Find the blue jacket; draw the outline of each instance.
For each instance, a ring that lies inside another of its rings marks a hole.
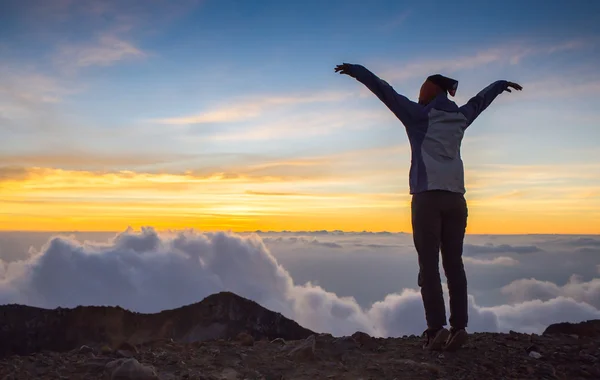
[[[405,126],[411,147],[411,165],[409,175],[410,194],[414,194],[430,190],[445,190],[462,194],[466,192],[464,182],[464,169],[460,151],[461,144],[466,128],[491,104],[493,100],[507,88],[508,82],[502,80],[493,83],[480,92],[461,107],[449,99],[445,93],[438,95],[435,99],[425,106],[410,100],[406,97],[397,93],[387,82],[381,79],[361,65],[350,65],[350,74],[372,91],[396,116]]]

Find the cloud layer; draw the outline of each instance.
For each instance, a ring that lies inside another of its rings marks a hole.
[[[139,232],[128,230],[104,242],[90,241],[80,242],[71,237],[55,237],[24,260],[0,263],[0,303],[21,303],[45,307],[73,307],[77,305],[116,305],[142,312],[154,312],[196,302],[212,293],[227,290],[256,301],[268,308],[277,311],[311,329],[336,335],[346,335],[361,330],[376,336],[399,336],[407,334],[419,334],[425,329],[423,308],[418,290],[408,288],[388,295],[368,307],[361,307],[353,297],[343,297],[310,282],[299,284],[277,260],[258,234],[241,235],[223,232],[203,233],[191,230],[158,234],[153,228],[146,228]],[[516,281],[503,290],[514,295],[518,303],[489,307],[480,306],[472,295],[469,299],[470,331],[505,331],[510,329],[540,333],[549,323],[600,318],[596,284],[571,282],[570,286],[556,289],[529,281],[525,286],[533,289],[523,293],[517,292],[524,286]],[[334,246],[314,239],[297,239],[305,249],[330,249]],[[497,265],[507,259],[494,259]],[[361,282],[364,278],[355,277],[352,281]]]

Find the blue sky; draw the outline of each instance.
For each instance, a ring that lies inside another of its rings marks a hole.
[[[233,171],[250,164],[265,165],[293,162],[326,158],[331,162],[350,155],[352,159],[328,166],[329,173],[357,172],[351,192],[406,192],[409,158],[403,127],[377,99],[353,79],[334,74],[333,67],[340,62],[362,63],[413,100],[425,76],[438,72],[460,80],[456,100],[460,104],[496,79],[508,79],[524,85],[524,92],[501,95],[468,131],[463,150],[467,170],[485,173],[498,166],[538,173],[558,164],[560,173],[583,173],[574,180],[558,174],[552,180],[597,194],[600,183],[589,174],[599,170],[596,148],[600,136],[598,102],[600,68],[600,1],[537,1],[473,2],[329,1],[130,1],[9,1],[0,4],[0,166],[10,167],[116,171],[125,169],[136,173]],[[362,165],[388,171],[385,175],[394,181],[374,183],[353,165],[374,150],[383,154]],[[311,189],[339,191],[329,180]],[[299,173],[308,178],[323,168]],[[506,191],[524,190],[516,185]]]

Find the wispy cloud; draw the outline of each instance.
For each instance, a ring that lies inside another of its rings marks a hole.
[[[469,187],[475,188],[483,186],[487,187],[508,186],[536,185],[548,187],[550,185],[559,186],[566,186],[573,185],[573,180],[596,180],[598,171],[600,171],[600,164],[596,163],[582,162],[569,164],[525,165],[489,164],[470,165],[470,167],[467,171],[467,175],[469,179]]]
[[[578,81],[574,82],[563,76],[556,76],[558,77],[546,78],[542,81],[538,81],[524,84],[528,90],[523,92],[524,97],[537,99],[542,98],[552,98],[557,97],[566,98],[570,98],[588,94],[597,94],[600,90],[600,78],[591,78],[585,81],[579,79]]]
[[[14,108],[18,106],[25,106],[46,103],[56,103],[61,101],[62,96],[73,91],[67,88],[55,78],[38,72],[18,68],[12,65],[0,64],[0,104]]]
[[[40,167],[42,166],[60,168],[70,167],[71,168],[88,169],[92,167],[114,167],[125,166],[129,167],[174,162],[180,160],[188,160],[194,158],[194,155],[154,153],[150,154],[116,153],[104,154],[87,151],[80,151],[73,149],[70,151],[64,152],[42,152],[27,154],[18,154],[0,153],[0,170],[4,166]]]
[[[69,45],[60,47],[54,62],[60,67],[70,70],[92,66],[109,66],[119,61],[136,58],[145,58],[147,54],[131,43],[115,36],[115,35],[100,35],[97,40],[90,44],[74,45]]]
[[[510,257],[503,256],[490,259],[482,259],[470,257],[464,257],[465,263],[470,264],[481,266],[515,266],[519,264],[519,261]]]
[[[255,97],[248,99],[238,99],[237,104],[219,107],[213,110],[193,115],[178,117],[157,119],[151,121],[162,124],[181,125],[211,123],[237,122],[243,121],[261,116],[264,112],[275,107],[310,103],[329,102],[335,102],[351,95],[347,93],[331,92],[325,92],[316,94],[285,96],[275,96]]]
[[[400,81],[422,76],[439,71],[450,73],[471,69],[495,63],[514,65],[520,63],[523,59],[534,56],[555,54],[556,53],[581,49],[589,45],[588,41],[582,40],[573,40],[546,46],[529,43],[517,43],[507,44],[497,47],[481,50],[474,53],[447,59],[437,60],[428,59],[411,62],[404,64],[393,63],[393,66],[383,70],[381,74],[387,79],[396,81]]]
[[[42,131],[55,131],[63,127],[66,123],[58,107],[67,96],[77,93],[80,89],[76,85],[62,81],[55,77],[36,71],[28,67],[21,68],[16,65],[0,64],[0,130],[15,132]]]
[[[287,117],[274,121],[262,123],[252,126],[245,125],[241,128],[227,132],[221,132],[202,138],[209,140],[241,140],[245,141],[258,140],[311,138],[328,134],[338,130],[354,130],[363,128],[377,123],[384,126],[386,122],[394,121],[392,114],[383,110],[376,111],[356,109],[348,110],[337,107],[326,111],[316,112],[304,112],[292,113]]]
[[[409,16],[410,16],[411,12],[410,10],[406,10],[398,14],[391,17],[389,21],[382,24],[379,27],[382,31],[389,32],[394,30],[403,24]]]

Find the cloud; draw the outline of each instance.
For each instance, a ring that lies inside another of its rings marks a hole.
[[[481,308],[481,311],[491,312],[497,317],[498,325],[498,330],[503,331],[514,330],[526,333],[535,333],[540,334],[549,325],[558,321],[575,323],[593,319],[598,319],[600,316],[600,310],[589,304],[583,302],[579,302],[573,299],[560,296],[546,301],[536,300],[527,301],[513,305],[504,305],[491,307]]]
[[[338,243],[334,242],[328,242],[320,241],[314,237],[304,236],[294,236],[290,237],[283,237],[271,238],[267,237],[261,238],[265,244],[273,243],[300,244],[318,246],[322,246],[328,248],[343,248],[343,246]]]
[[[28,178],[29,171],[27,169],[19,167],[11,167],[8,166],[4,167],[0,167],[0,182],[7,180],[22,180]]]
[[[89,151],[80,151],[72,148],[71,151],[51,152],[38,152],[26,154],[13,154],[5,152],[0,153],[0,165],[13,167],[20,166],[19,171],[27,171],[27,168],[43,166],[57,168],[65,168],[89,170],[106,168],[107,166],[113,168],[126,166],[130,168],[133,166],[142,166],[188,160],[197,156],[193,155],[152,153],[154,154],[144,154],[122,153],[112,152],[111,154],[103,153],[97,153]],[[5,169],[0,166],[0,171]]]
[[[390,20],[381,24],[380,23],[379,29],[385,32],[390,32],[402,25],[411,14],[412,13],[410,10],[406,10],[390,18]]]
[[[71,45],[67,45],[60,47],[54,61],[59,67],[71,70],[93,66],[109,66],[115,63],[123,60],[146,57],[147,53],[144,52],[130,42],[121,39],[116,36],[106,34],[100,36],[93,44]]]
[[[202,233],[191,230],[158,234],[150,227],[138,232],[128,230],[107,241],[81,243],[68,237],[55,237],[29,258],[0,265],[0,303],[20,303],[45,307],[73,307],[79,305],[116,305],[142,312],[154,312],[196,302],[208,295],[223,290],[231,291],[255,301],[290,318],[311,329],[336,335],[347,335],[359,330],[378,336],[398,336],[408,334],[420,334],[425,328],[422,304],[418,290],[405,289],[385,297],[367,308],[361,308],[353,297],[343,297],[311,283],[297,284],[283,266],[279,264],[258,235],[242,236],[226,232]],[[479,307],[471,295],[469,299],[470,331],[499,331],[528,329],[538,332],[552,322],[600,318],[600,311],[589,304],[562,296],[546,301],[526,301],[519,304],[490,307]]]
[[[508,257],[503,256],[490,259],[480,259],[469,257],[464,257],[463,260],[465,263],[470,264],[481,266],[515,266],[519,264],[519,261],[515,259]]]
[[[62,95],[69,91],[56,80],[52,77],[18,68],[0,64],[0,95],[3,103],[10,99],[13,103],[28,104],[51,103],[60,102]]]
[[[275,107],[312,103],[327,102],[336,102],[350,95],[348,93],[326,92],[324,93],[303,95],[287,96],[275,96],[255,97],[247,99],[240,99],[233,101],[234,105],[221,106],[213,110],[193,115],[179,117],[156,119],[150,121],[161,124],[178,125],[233,122],[244,121],[261,116],[266,110],[270,110]]]
[[[588,237],[582,237],[578,238],[572,239],[564,242],[564,244],[572,246],[581,247],[600,247],[600,239]]]
[[[596,73],[592,72],[587,74],[577,71],[569,75],[554,76],[531,82],[525,82],[521,83],[525,89],[519,97],[518,101],[522,101],[528,99],[557,98],[572,98],[584,95],[598,93],[600,90],[600,79]],[[518,98],[510,98],[505,101],[517,101]]]
[[[516,280],[501,289],[502,293],[509,296],[513,302],[524,302],[537,299],[542,300],[550,300],[559,297],[564,297],[572,299],[578,302],[584,302],[600,309],[600,278],[595,278],[586,282],[581,280],[580,276],[572,275],[564,286],[560,286],[548,281],[541,281],[533,278]]]
[[[53,77],[14,65],[0,64],[0,114],[3,120],[0,124],[0,129],[6,129],[18,131],[35,129],[40,130],[58,126],[56,106],[61,103],[64,97],[77,92],[77,88],[65,84]]]
[[[92,32],[98,31],[127,32],[133,29],[165,28],[177,18],[191,11],[200,4],[203,0],[183,0],[175,2],[168,2],[161,0],[134,1],[126,2],[115,0],[94,1],[82,0],[58,0],[54,1],[36,0],[32,0],[25,2],[15,2],[15,15],[26,26],[28,33],[47,34],[49,30],[61,30],[66,27],[70,32],[85,36]]]
[[[70,116],[60,111],[65,99],[80,91],[77,85],[59,80],[51,76],[37,72],[28,68],[21,68],[14,65],[4,65],[0,62],[0,131],[3,141],[10,145],[34,144],[42,138],[46,145],[54,143],[60,135],[61,142],[68,138],[65,134],[59,133],[65,130],[71,123]],[[28,140],[13,142],[11,138],[19,135],[23,136]]]
[[[376,249],[380,249],[389,248],[400,247],[400,245],[396,244],[367,244],[357,243],[353,246],[371,248]]]
[[[494,245],[494,244],[489,243],[484,245],[464,244],[464,250],[465,254],[470,255],[482,254],[497,253],[510,253],[525,254],[539,252],[543,250],[535,245],[515,246],[507,244]]]
[[[336,131],[345,130],[343,131],[378,127],[392,120],[393,116],[389,112],[354,109],[330,109],[326,111],[301,111],[277,120],[249,126],[247,125],[229,132],[220,131],[212,135],[202,136],[201,140],[232,141],[230,140],[246,141],[261,140],[309,138],[326,135]],[[248,118],[261,115],[258,113],[254,115],[247,114]],[[233,119],[227,121],[243,121],[243,117],[238,120]]]
[[[534,56],[540,56],[581,49],[589,45],[589,42],[582,40],[572,40],[550,45],[545,45],[530,43],[511,43],[492,48],[482,50],[471,54],[439,60],[425,60],[417,61],[400,65],[396,63],[391,67],[382,71],[382,76],[391,81],[400,81],[417,77],[422,77],[431,73],[441,71],[449,73],[454,73],[458,71],[472,69],[479,67],[496,63],[513,65],[520,63],[523,59]]]

